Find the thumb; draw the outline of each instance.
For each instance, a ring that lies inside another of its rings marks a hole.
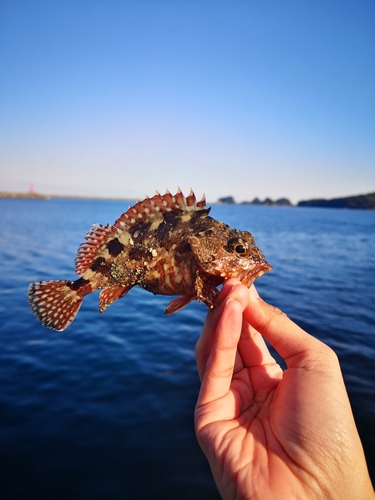
[[[316,367],[319,363],[320,367],[325,360],[332,368],[332,359],[336,358],[335,366],[337,363],[337,358],[334,352],[327,346],[306,332],[295,323],[284,313],[279,309],[268,304],[259,297],[254,287],[249,290],[249,299],[248,304],[244,311],[244,317],[248,323],[256,329],[276,350],[285,360],[289,368],[294,367]]]

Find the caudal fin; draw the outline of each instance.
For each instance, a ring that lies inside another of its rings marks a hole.
[[[61,331],[65,330],[72,322],[77,314],[82,302],[82,293],[79,293],[79,287],[73,285],[72,281],[55,280],[57,281],[42,281],[34,282],[29,285],[28,292],[29,303],[32,310],[37,319],[45,326],[54,330]]]

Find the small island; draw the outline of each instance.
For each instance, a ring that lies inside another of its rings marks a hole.
[[[275,201],[269,198],[267,198],[263,201],[259,200],[260,199],[255,197],[253,201],[244,201],[239,204],[245,205],[249,205],[276,206],[293,206],[291,202],[286,198],[281,198]],[[233,196],[229,196],[221,198],[218,201],[219,204],[236,204],[235,200],[234,200]]]

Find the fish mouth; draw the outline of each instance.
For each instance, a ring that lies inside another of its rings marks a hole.
[[[272,270],[272,267],[268,262],[264,261],[256,264],[254,268],[241,279],[240,278],[241,283],[248,287],[249,288],[257,278],[268,272]]]

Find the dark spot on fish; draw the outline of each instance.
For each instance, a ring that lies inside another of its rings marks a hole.
[[[116,257],[123,251],[124,247],[124,245],[116,238],[114,238],[114,239],[108,242],[107,247],[110,255],[114,257]]]
[[[98,257],[94,262],[91,267],[92,272],[93,271],[96,271],[102,266],[106,264],[106,262],[104,258],[102,257]]]
[[[192,250],[188,241],[183,240],[183,241],[179,242],[181,243],[177,246],[176,250],[176,254],[180,254],[184,259],[184,254],[189,252]]]
[[[73,282],[74,281],[69,281],[65,284],[72,290],[78,292],[78,295],[82,297],[91,292],[92,292],[92,288],[89,280],[85,280],[84,278],[79,278],[79,279]]]
[[[141,262],[153,260],[152,259],[152,255],[148,249],[141,245],[137,244],[136,244],[131,247],[131,248],[129,252],[129,258],[134,260],[137,261],[143,261]]]
[[[143,241],[145,236],[148,232],[151,225],[151,222],[147,222],[145,223],[136,225],[136,226],[129,228],[129,232],[135,241]]]
[[[155,295],[157,294],[160,286],[160,280],[156,278],[153,278],[155,279],[144,281],[145,280],[141,280],[136,284],[142,288],[147,290]]]
[[[165,223],[171,227],[173,227],[177,223],[179,219],[179,215],[177,215],[175,211],[171,211],[173,212],[167,212],[163,214],[163,218]]]
[[[79,279],[73,282],[74,281],[68,281],[67,284],[68,287],[73,290],[76,291],[86,284],[90,283],[88,282],[90,281],[83,279],[85,278],[79,278]]]
[[[196,211],[191,213],[191,221],[200,221],[204,223],[206,223],[207,220],[213,221],[213,219],[209,217],[207,217],[210,211],[210,207],[209,209],[205,210]],[[218,222],[220,221],[216,221],[214,222]]]
[[[163,215],[163,221],[161,222],[156,230],[154,235],[157,240],[162,243],[169,241],[173,230],[175,230],[180,223],[181,225],[181,218],[174,212],[168,212]]]

